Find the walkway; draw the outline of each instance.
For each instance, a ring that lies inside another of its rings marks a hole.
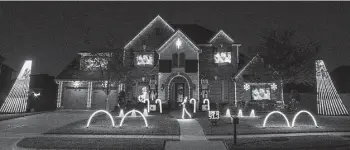
[[[165,146],[165,150],[192,150],[196,149],[207,150],[214,150],[212,149],[219,150],[226,150],[226,146],[224,145],[222,141],[208,141],[204,134],[204,133],[201,127],[197,121],[193,119],[177,119],[180,125],[180,141],[167,141]]]

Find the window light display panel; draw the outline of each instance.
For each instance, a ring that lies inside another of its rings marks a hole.
[[[231,52],[217,52],[214,56],[214,62],[219,64],[222,63],[231,63]]]
[[[136,59],[137,65],[153,65],[153,55],[151,54],[137,54]]]
[[[106,69],[108,64],[108,60],[107,58],[95,57],[89,56],[85,56],[87,57],[83,57],[81,61],[82,70],[97,70],[103,68],[101,69]]]
[[[252,101],[253,100],[271,100],[271,96],[270,89],[269,87],[255,86],[251,86]]]

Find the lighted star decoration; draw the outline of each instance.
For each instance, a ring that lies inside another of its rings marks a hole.
[[[180,39],[178,38],[176,42],[177,49],[179,49],[181,47],[182,43]]]
[[[249,84],[245,84],[244,87],[244,88],[246,91],[250,89],[250,85]]]
[[[271,86],[272,91],[273,90],[276,90],[277,88],[277,86],[274,82]]]

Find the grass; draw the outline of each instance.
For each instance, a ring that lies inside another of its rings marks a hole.
[[[98,116],[92,120],[91,124],[89,128],[86,127],[87,121],[88,118],[84,120],[78,121],[68,125],[58,128],[57,128],[43,134],[94,134],[101,135],[105,134],[110,135],[180,135],[180,130],[179,125],[176,119],[171,118],[165,114],[159,114],[146,117],[149,125],[146,129],[144,121],[142,117],[128,117],[125,119],[122,127],[119,127],[119,124],[122,118],[120,117],[114,117],[116,127],[112,127],[111,122],[108,117],[108,119],[103,115]]]
[[[237,126],[237,134],[257,134],[290,133],[298,133],[302,132],[306,133],[311,132],[325,132],[346,131],[350,131],[350,116],[315,116],[318,126],[319,127],[315,127],[313,122],[311,118],[306,114],[301,114],[296,121],[295,127],[291,128],[287,127],[287,124],[283,117],[279,115],[271,115],[266,124],[267,128],[262,126],[266,114],[259,114],[260,117],[252,118],[247,117],[243,118],[240,118],[239,123]],[[212,126],[206,117],[205,117],[195,119],[199,122],[203,130],[206,135],[232,135],[234,131],[233,126],[231,123],[231,119],[226,117],[221,117],[220,121],[219,121],[217,126]],[[286,114],[291,126],[294,114]]]
[[[55,137],[57,138],[39,137],[33,137],[29,138],[26,138],[17,143],[18,147],[26,148],[45,149],[116,149],[120,150],[127,149],[138,149],[147,150],[164,149],[166,139],[143,139],[129,138],[131,139],[125,138],[121,139],[109,138],[105,138],[101,139],[97,138],[66,138],[68,137],[63,138]]]

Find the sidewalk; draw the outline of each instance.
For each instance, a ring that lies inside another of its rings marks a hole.
[[[219,150],[225,150],[227,149],[225,145],[222,141],[208,141],[204,134],[202,129],[198,122],[196,120],[192,119],[178,119],[178,121],[180,125],[180,141],[166,141],[165,148],[165,150],[180,150],[193,149],[210,150],[214,150],[212,149]]]
[[[34,115],[38,114],[52,112],[50,111],[42,111],[44,112],[39,112],[25,113],[9,114],[0,114],[0,121],[2,121],[12,119],[18,118],[26,116]]]

